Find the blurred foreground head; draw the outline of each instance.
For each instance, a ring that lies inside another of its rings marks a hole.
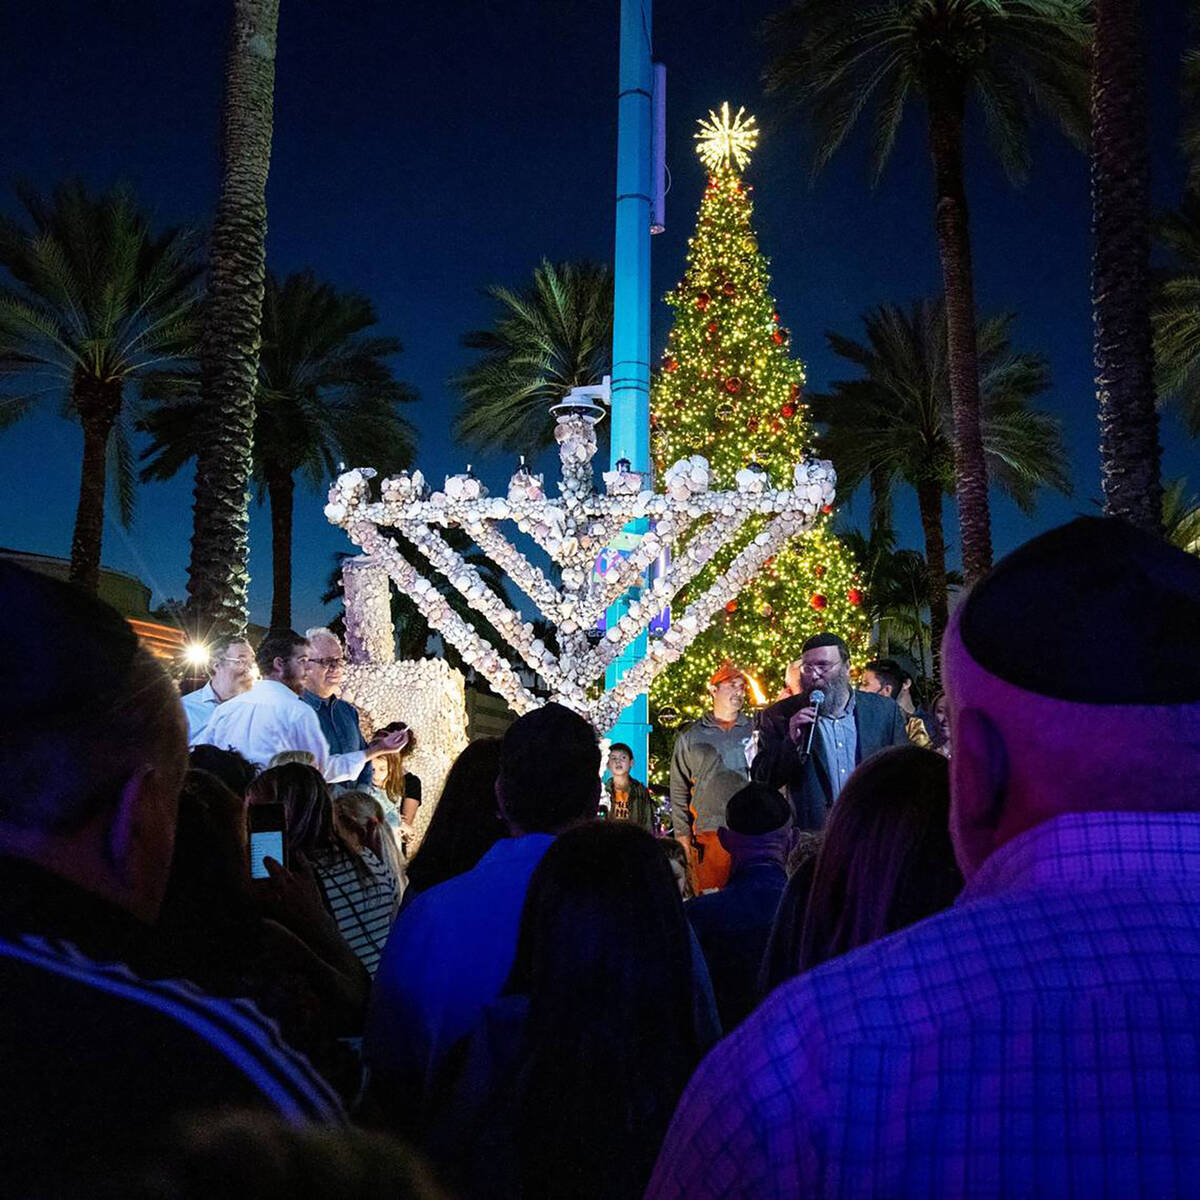
[[[1006,557],[974,587],[952,618],[943,644],[943,670],[952,713],[951,830],[959,864],[968,876],[999,846],[1040,823],[1064,814],[1094,811],[1200,811],[1200,560],[1118,520],[1083,518],[1038,537]]]
[[[561,704],[549,703],[519,717],[506,731],[502,739],[496,791],[498,803],[511,829],[516,833],[557,832],[573,824],[596,816],[600,791],[600,750],[595,731],[587,720]]]
[[[157,915],[172,855],[178,794],[187,764],[185,725],[177,688],[115,610],[73,586],[0,561],[0,604],[9,623],[22,631],[0,663],[0,853],[27,859],[151,921]]]

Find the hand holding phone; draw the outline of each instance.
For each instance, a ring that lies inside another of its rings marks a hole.
[[[248,837],[250,854],[250,873],[252,879],[266,879],[271,876],[265,861],[269,857],[286,868],[286,810],[281,802],[264,802],[249,805],[247,816]]]

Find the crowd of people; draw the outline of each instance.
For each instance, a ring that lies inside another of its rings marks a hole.
[[[669,1197],[1190,1194],[1200,1174],[1200,561],[1114,520],[1082,519],[1036,539],[1001,562],[957,606],[941,652],[946,692],[922,709],[902,668],[886,658],[855,666],[839,638],[819,633],[799,648],[782,697],[751,716],[739,666],[726,662],[709,681],[710,711],[675,740],[668,827],[663,830],[630,746],[602,744],[585,718],[553,702],[515,720],[501,738],[475,739],[453,763],[418,846],[413,831],[421,784],[405,767],[414,733],[401,723],[368,733],[342,692],[343,645],[327,628],[217,645],[206,685],[184,697],[115,611],[69,586],[0,562],[4,609],[27,633],[0,667],[6,709],[0,748],[0,966],[7,1015],[0,1037],[7,1074],[0,1191],[18,1196]]]

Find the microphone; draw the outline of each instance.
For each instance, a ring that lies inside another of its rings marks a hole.
[[[817,721],[815,718],[808,728],[801,757],[803,761],[807,761],[811,756],[812,746],[817,726]],[[818,687],[812,691],[808,698],[808,707],[819,707],[825,699],[825,693]]]

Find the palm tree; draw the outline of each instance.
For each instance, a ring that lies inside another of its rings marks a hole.
[[[163,371],[193,349],[196,332],[196,282],[201,274],[194,237],[175,228],[155,236],[129,191],[121,186],[94,196],[78,181],[61,184],[48,199],[25,185],[16,190],[31,226],[0,217],[0,259],[17,285],[0,287],[0,372],[20,379],[25,386],[4,400],[5,425],[16,419],[46,392],[61,392],[67,412],[81,422],[84,442],[70,565],[70,580],[95,593],[98,586],[107,490],[112,482],[122,523],[129,525],[134,510],[129,383],[138,383],[149,370]]]
[[[1171,269],[1162,273],[1152,313],[1158,394],[1162,400],[1175,399],[1191,435],[1200,437],[1200,192],[1190,190],[1184,197],[1179,209],[1161,216],[1154,227],[1157,239],[1172,255],[1175,261]]]
[[[573,387],[596,383],[611,369],[613,296],[611,272],[606,265],[583,262],[552,263],[543,259],[530,284],[517,292],[497,285],[488,288],[486,294],[500,306],[490,329],[469,332],[462,337],[464,347],[482,352],[484,356],[452,381],[465,402],[455,425],[455,437],[477,449],[536,452],[553,444],[554,419],[548,409]]]
[[[197,459],[188,586],[190,612],[196,627],[218,633],[242,633],[247,620],[248,566],[248,487],[252,466],[252,436],[265,272],[266,205],[265,192],[271,154],[278,0],[233,0],[230,44],[226,63],[221,184],[211,243],[207,300],[200,355],[206,426],[195,440]]]
[[[955,491],[952,402],[946,312],[941,300],[919,300],[906,309],[886,304],[864,314],[865,345],[829,331],[826,336],[834,352],[862,369],[863,377],[833,383],[831,393],[809,396],[813,419],[826,427],[819,446],[837,467],[839,490],[846,498],[867,480],[876,491],[872,512],[890,517],[890,497],[898,481],[915,488],[924,533],[935,672],[940,640],[948,619],[946,556],[941,497]],[[981,321],[976,333],[982,440],[989,479],[1028,513],[1041,486],[1070,491],[1059,421],[1029,406],[1049,385],[1048,365],[1043,357],[1011,349],[1012,313]]]
[[[265,495],[270,504],[272,527],[273,591],[271,627],[290,628],[292,575],[291,556],[294,492],[297,476],[317,488],[335,473],[339,460],[372,465],[387,474],[411,465],[416,445],[413,428],[397,411],[397,406],[415,399],[415,391],[395,378],[385,359],[402,351],[399,340],[365,333],[379,320],[369,299],[319,283],[310,271],[291,275],[282,284],[268,275],[263,303],[263,335],[253,433],[253,474],[261,501]],[[143,456],[149,459],[143,477],[164,478],[175,474],[197,451],[196,429],[205,427],[206,401],[195,389],[176,389],[143,424],[154,440]]]
[[[1140,0],[1095,0],[1096,24],[1092,89],[1093,310],[1095,371],[1099,404],[1101,476],[1106,514],[1123,518],[1153,532],[1161,531],[1162,509],[1161,458],[1154,384],[1154,362],[1150,312],[1148,124]]]
[[[931,608],[930,572],[923,556],[918,550],[895,548],[896,536],[892,529],[876,527],[867,535],[856,529],[838,535],[862,565],[866,613],[877,631],[876,652],[879,657],[889,657],[893,640],[899,639],[909,654],[919,662],[923,671],[928,670],[929,624],[925,616]],[[955,571],[946,571],[946,583],[956,586],[961,585],[961,576]]]
[[[991,565],[991,547],[986,456],[981,426],[973,273],[964,178],[964,124],[970,99],[983,114],[993,150],[1012,180],[1023,180],[1029,167],[1028,126],[1035,109],[1046,110],[1068,134],[1082,143],[1086,137],[1089,28],[1087,0],[891,0],[797,0],[769,21],[768,36],[778,50],[764,73],[768,92],[807,112],[817,136],[814,170],[821,170],[865,111],[873,109],[872,163],[877,180],[892,150],[907,101],[923,100],[934,179],[934,213],[948,320],[948,374],[953,407],[954,463],[965,574],[971,583]]]
[[[1170,543],[1189,553],[1200,556],[1200,498],[1187,495],[1187,480],[1177,478],[1166,485],[1163,495],[1163,521],[1164,535]]]

